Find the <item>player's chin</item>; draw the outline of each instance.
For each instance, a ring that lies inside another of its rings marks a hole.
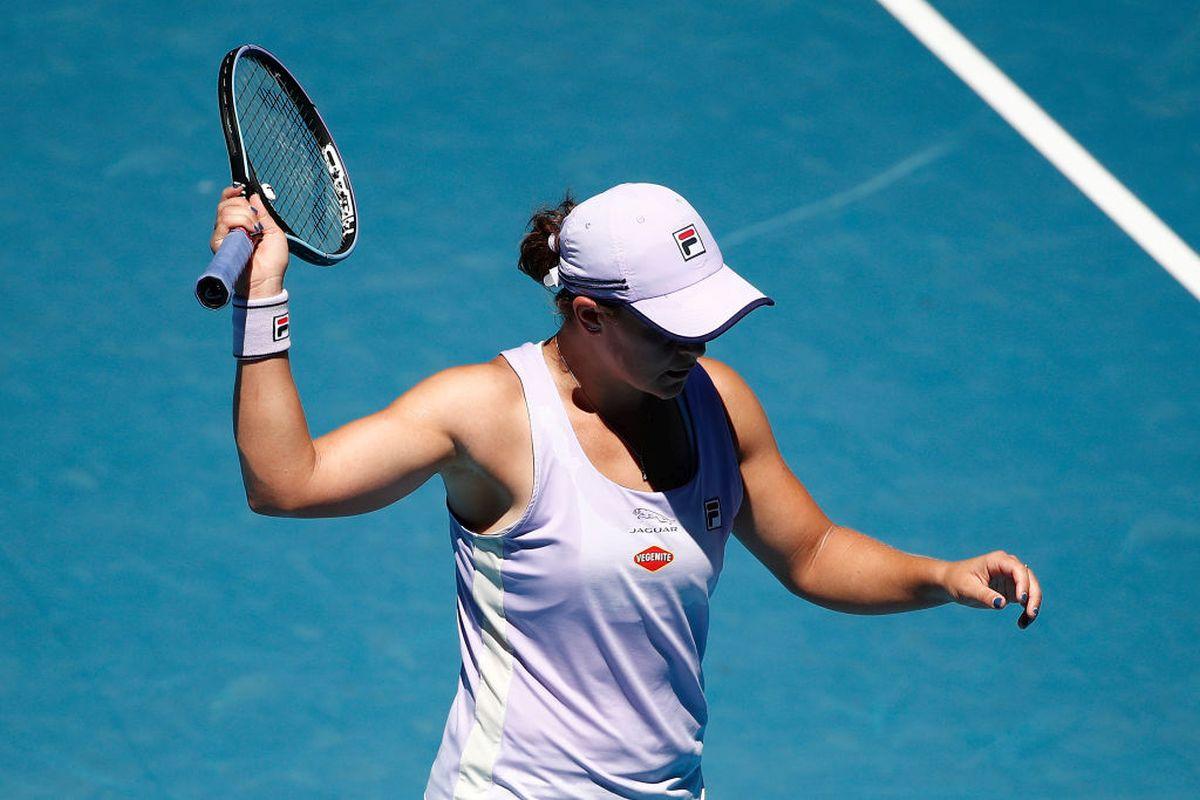
[[[691,369],[673,370],[661,373],[656,380],[654,394],[663,399],[673,398],[682,392]]]

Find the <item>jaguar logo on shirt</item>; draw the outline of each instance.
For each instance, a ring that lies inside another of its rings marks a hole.
[[[657,571],[673,561],[674,557],[673,553],[656,546],[652,546],[634,555],[633,559],[634,563],[652,572]]]
[[[644,508],[637,508],[632,512],[639,522],[629,529],[629,533],[660,534],[674,533],[681,530],[678,521],[653,510]]]

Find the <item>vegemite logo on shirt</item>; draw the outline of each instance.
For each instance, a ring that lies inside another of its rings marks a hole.
[[[701,239],[696,225],[692,224],[680,229],[673,234],[676,243],[685,261],[699,256],[707,252]]]
[[[652,546],[634,555],[633,559],[634,563],[652,572],[656,571],[670,563],[674,560],[674,555],[668,551],[656,546]]]
[[[680,527],[677,521],[651,509],[637,508],[632,512],[639,522],[629,529],[629,533],[662,534],[679,532]]]

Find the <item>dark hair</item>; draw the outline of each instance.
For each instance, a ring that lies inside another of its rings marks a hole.
[[[558,265],[559,259],[558,253],[550,249],[549,238],[552,234],[556,236],[560,233],[564,219],[574,208],[577,204],[568,190],[559,204],[555,207],[543,206],[535,210],[528,223],[529,232],[520,241],[518,264],[519,270],[540,284],[552,268]],[[564,302],[568,305],[575,295],[566,289],[560,289],[555,298],[556,305],[562,313]]]
[[[557,207],[542,206],[533,213],[527,225],[529,232],[521,240],[518,268],[540,284],[551,269],[558,264],[559,258],[558,253],[550,249],[548,241],[550,235],[558,235],[561,230],[564,219],[577,205],[568,190]]]

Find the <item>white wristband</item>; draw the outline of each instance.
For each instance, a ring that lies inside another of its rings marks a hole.
[[[236,294],[232,299],[233,313],[233,354],[240,359],[256,358],[282,352],[290,348],[290,330],[287,289],[272,297],[250,299]]]

